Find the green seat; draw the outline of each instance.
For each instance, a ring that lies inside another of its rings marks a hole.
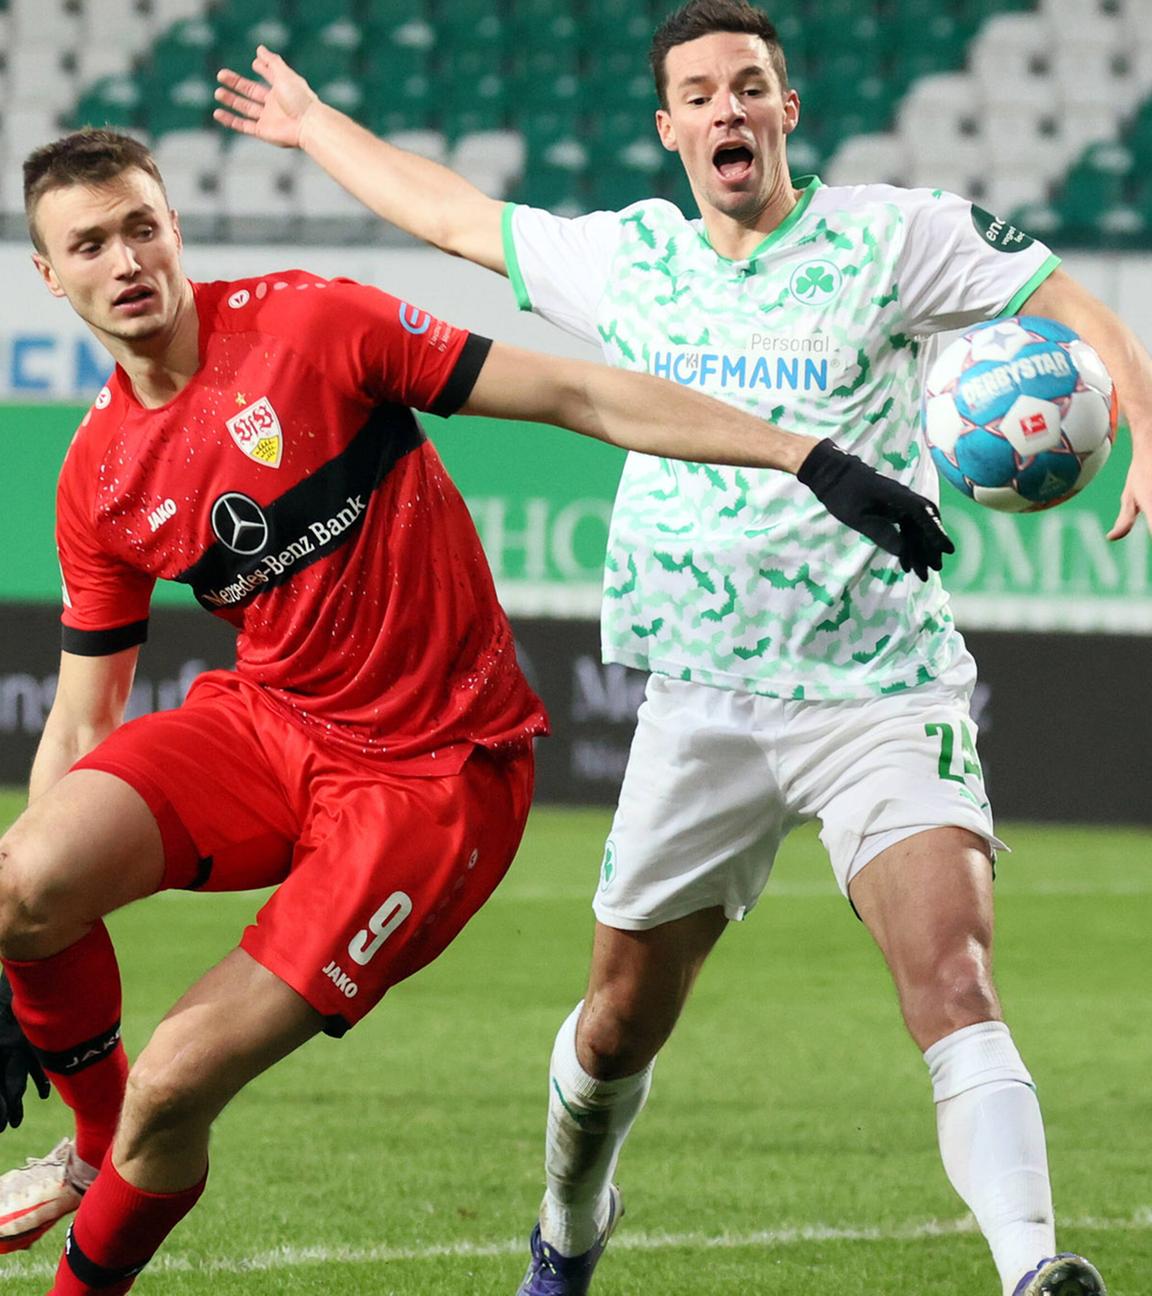
[[[256,22],[245,24],[230,22],[220,28],[213,56],[216,66],[226,66],[248,74],[251,70],[251,65],[258,45],[263,44],[280,54],[290,55],[291,41],[291,28],[279,18],[266,18]]]
[[[348,22],[359,25],[363,6],[356,0],[323,0],[323,3],[297,3],[292,10],[291,16],[293,29],[299,39],[303,35],[311,36],[315,33],[322,32],[333,25]]]
[[[411,20],[426,18],[429,11],[427,0],[360,0],[359,9],[361,20],[367,25],[391,29]]]
[[[143,100],[140,85],[130,76],[119,75],[102,79],[90,87],[78,101],[71,115],[73,125],[78,127],[86,125],[130,128],[139,126],[141,107]]]
[[[312,41],[296,51],[292,60],[295,68],[314,88],[340,80],[354,80],[358,78],[358,62],[355,50],[331,46],[318,41]]]
[[[211,128],[215,83],[205,77],[191,77],[167,87],[156,87],[157,92],[149,95],[141,115],[141,123],[156,137],[180,130]]]
[[[440,129],[451,139],[481,131],[505,129],[509,125],[511,116],[506,84],[498,72],[489,71],[468,82],[450,82],[440,99],[441,115]]]
[[[426,51],[407,49],[389,42],[377,43],[369,41],[360,53],[359,65],[361,78],[369,89],[381,90],[412,77],[430,77],[431,56]]]
[[[564,169],[537,167],[529,170],[517,193],[516,201],[562,214],[577,214],[587,210],[589,205],[585,190],[578,174]]]
[[[1144,102],[1129,125],[1125,138],[1137,161],[1137,170],[1152,170],[1152,98]]]
[[[364,115],[367,125],[378,134],[387,135],[403,131],[427,128],[431,124],[434,105],[430,78],[417,73],[399,78],[388,84],[365,85]]]
[[[203,75],[216,69],[209,67],[217,40],[217,31],[213,24],[203,19],[192,19],[176,23],[153,45],[149,66],[149,74],[152,79],[174,84],[188,77]]]

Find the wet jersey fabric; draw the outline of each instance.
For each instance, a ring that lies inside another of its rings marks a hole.
[[[260,279],[193,285],[200,330],[200,369],[176,398],[158,410],[142,407],[119,368],[87,414],[66,457],[59,481],[57,536],[64,586],[64,650],[91,655],[120,651],[145,639],[150,594],[157,578],[187,583],[202,606],[237,627],[237,674],[277,710],[344,752],[387,761],[412,773],[460,767],[474,746],[516,746],[547,730],[543,708],[518,671],[512,636],[466,506],[408,406],[449,415],[466,401],[491,344],[371,287],[289,271]]]
[[[663,377],[748,410],[793,431],[827,438],[922,494],[936,499],[939,487],[919,429],[920,348],[930,334],[1013,313],[1060,262],[1042,244],[953,194],[882,186],[827,187],[811,176],[789,217],[744,261],[727,260],[710,247],[701,221],[688,221],[671,202],[647,199],[624,210],[568,219],[519,205],[505,207],[505,258],[519,305],[600,346],[609,363]],[[785,473],[676,462],[631,453],[623,471],[611,522],[604,588],[602,627],[605,659],[688,680],[786,698],[856,698],[897,691],[939,676],[964,651],[938,576],[923,582],[902,572],[897,560],[829,516],[806,488]]]

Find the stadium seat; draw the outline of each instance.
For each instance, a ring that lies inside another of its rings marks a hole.
[[[37,46],[46,46],[61,51],[72,51],[80,42],[80,20],[74,7],[66,0],[9,0],[8,13],[9,36],[13,43],[11,47],[24,53]]]
[[[87,89],[70,114],[72,124],[77,127],[85,125],[108,126],[120,128],[138,126],[142,99],[140,88],[136,80],[129,76],[114,76],[102,80]]]
[[[172,85],[161,85],[154,82],[147,83],[139,115],[140,122],[154,137],[161,137],[171,132],[182,132],[205,130],[211,126],[214,101],[215,82],[203,76],[186,77]]]
[[[365,233],[381,223],[369,211],[319,168],[306,166],[298,174],[294,188],[293,208],[297,216],[304,220],[308,231],[322,237],[344,241],[360,241]]]
[[[395,146],[436,162],[446,163],[448,152],[447,140],[441,132],[429,129],[398,132],[388,137]]]
[[[848,185],[878,183],[904,184],[909,173],[909,159],[904,141],[897,135],[889,133],[858,134],[844,141],[831,158],[827,167],[825,178],[829,183]]]
[[[153,47],[149,67],[149,77],[172,84],[192,76],[215,75],[216,67],[210,66],[217,37],[216,29],[211,23],[201,18],[180,20],[169,28]]]
[[[84,40],[78,49],[74,52],[76,85],[83,89],[106,77],[129,75],[133,68],[134,60],[132,48],[123,41],[92,38]]]
[[[986,157],[980,127],[980,89],[974,77],[966,73],[949,73],[924,78],[913,85],[899,106],[896,116],[899,132],[907,145],[913,174],[921,181],[924,176],[936,173],[975,175],[986,167]]]
[[[503,130],[478,132],[464,135],[457,139],[452,152],[450,166],[491,197],[505,197],[519,181],[524,171],[525,147],[522,135],[518,131]]]
[[[15,57],[11,60],[7,69],[6,93],[9,103],[23,107],[42,107],[58,112],[70,105],[74,100],[75,95],[72,76],[63,63],[61,50],[49,44],[39,44],[28,46],[21,44]]]
[[[22,160],[33,150],[48,142],[60,133],[58,117],[42,107],[11,108],[4,118],[4,155],[7,160]]]

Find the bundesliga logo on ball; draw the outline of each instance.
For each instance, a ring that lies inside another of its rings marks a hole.
[[[1115,436],[1117,408],[1112,382],[1098,354],[1072,330],[1052,320],[1030,315],[989,322],[970,330],[947,346],[930,367],[923,397],[922,418],[932,457],[941,476],[974,501],[1001,511],[1030,512],[1058,505],[1082,490],[1106,462]]]

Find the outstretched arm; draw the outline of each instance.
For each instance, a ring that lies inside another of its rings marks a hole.
[[[632,451],[691,461],[781,470],[793,474],[814,492],[830,513],[900,559],[902,566],[926,579],[929,569],[940,570],[943,554],[954,551],[932,502],[875,471],[854,456],[840,451],[829,441],[791,433],[752,415],[658,377],[493,344],[462,412],[555,424]]]
[[[229,128],[279,146],[301,148],[335,180],[372,211],[404,231],[447,252],[506,275],[502,233],[503,205],[446,167],[390,145],[323,101],[282,58],[261,44],[252,65],[262,82],[245,77],[228,68],[219,71],[215,119]]]
[[[1052,318],[1075,330],[1098,352],[1113,380],[1122,412],[1129,423],[1132,438],[1133,458],[1117,518],[1107,538],[1115,540],[1128,535],[1141,512],[1152,529],[1152,358],[1132,331],[1107,307],[1064,271],[1057,270],[1036,289],[1019,312]]]

